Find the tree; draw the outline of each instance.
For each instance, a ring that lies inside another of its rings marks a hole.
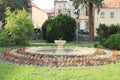
[[[6,17],[7,24],[5,26],[5,31],[6,31],[8,35],[10,40],[10,44],[26,44],[32,35],[34,30],[34,28],[31,20],[27,18],[28,16],[28,15],[25,9],[21,10],[19,10],[12,12],[11,13],[10,8],[7,8],[6,12],[7,18]]]
[[[9,38],[6,31],[1,29],[0,30],[0,45],[9,45]]]
[[[81,5],[79,4],[83,4],[83,6],[87,6],[89,9],[89,38],[90,42],[93,42],[94,40],[94,5],[98,8],[98,12],[100,7],[100,6],[103,0],[70,0],[73,1],[73,4],[76,9]]]
[[[46,28],[50,25],[49,24],[53,22],[53,19],[50,18],[44,22],[42,26],[42,31],[43,39],[47,40],[46,39],[48,29],[47,31],[48,28]]]
[[[67,41],[71,41],[74,40],[75,36],[76,23],[75,18],[74,20],[71,16],[65,15],[59,14],[61,15],[59,15],[53,19],[52,20],[50,19],[46,21],[45,22],[43,26],[42,27],[43,35],[44,39],[45,39],[49,42],[54,42],[54,40],[62,38],[63,39]]]
[[[28,11],[30,9],[27,9],[31,6],[29,4],[31,0],[0,0],[0,20],[4,20],[6,16],[5,15],[5,11],[7,7],[10,7],[11,9],[11,11],[15,11],[17,9],[18,10],[22,10],[23,8]]]

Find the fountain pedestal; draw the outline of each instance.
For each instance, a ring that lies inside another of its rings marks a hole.
[[[66,42],[66,40],[55,40],[54,42],[58,45],[57,49],[55,53],[60,54],[64,54],[65,52],[63,46]]]

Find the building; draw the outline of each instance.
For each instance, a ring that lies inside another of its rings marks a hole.
[[[66,0],[55,0],[54,3],[54,15],[57,16],[59,14],[64,14],[71,15],[71,10],[69,4],[70,3]]]
[[[43,23],[50,17],[50,18],[53,17],[54,17],[54,11],[52,9],[48,9],[44,10],[38,7],[36,4],[32,3],[31,2],[32,7],[31,16],[34,26],[34,28],[42,29],[41,28]]]
[[[89,13],[88,9],[81,5],[80,7],[79,5],[79,16],[78,21],[79,25],[78,29],[84,31],[84,32],[88,32],[89,30]]]
[[[34,38],[34,39],[38,39],[41,38],[41,29],[44,22],[50,17],[50,18],[54,16],[53,13],[55,12],[52,10],[43,10],[37,6],[37,5],[32,2],[31,4],[32,6],[31,10],[32,8],[31,12],[31,16],[34,26],[35,33]]]
[[[52,8],[50,9],[44,9],[45,12],[47,12],[49,18],[54,18],[54,9]]]
[[[96,7],[93,16],[94,14],[94,26],[95,36],[96,34],[96,28],[100,27],[99,26],[99,24],[104,24],[108,25],[115,24],[120,24],[120,0],[104,0],[102,3],[102,7],[100,9],[99,14],[97,9]],[[78,29],[83,31],[86,32],[87,31],[88,33],[89,29],[89,10],[81,5],[80,5],[78,9],[79,9],[79,14],[79,18],[77,18],[78,16],[76,16],[76,22],[77,20],[78,25]]]
[[[120,24],[120,0],[104,0],[102,3],[102,8],[100,10],[99,15],[97,12],[97,8],[95,11],[95,16],[94,21],[95,19],[94,23],[95,31],[97,27],[98,28],[100,23],[103,24],[109,25],[114,24]]]
[[[47,12],[46,12],[38,7],[38,6],[33,3],[31,3],[32,5],[32,10],[31,14],[32,12],[31,17],[34,25],[34,29],[35,28],[41,29],[43,23],[48,19],[48,15]]]

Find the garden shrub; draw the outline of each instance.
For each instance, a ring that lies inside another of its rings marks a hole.
[[[50,19],[50,18],[44,22],[42,26],[42,31],[43,39],[46,39],[47,31],[47,26],[53,22],[53,19]]]
[[[99,47],[99,42],[94,42],[94,47],[97,48]]]
[[[42,27],[43,35],[44,39],[48,41],[49,42],[54,42],[55,39],[60,39],[61,38],[67,41],[72,41],[74,39],[75,35],[76,23],[75,19],[74,19],[71,17],[67,15],[63,15],[61,14],[59,15],[52,20],[48,20],[44,23]]]
[[[108,37],[109,39],[109,35],[110,37],[111,35],[120,33],[120,25],[119,24],[115,25],[111,24],[113,25],[108,26],[104,24],[100,24],[98,29],[97,30],[97,40],[99,41],[100,45],[102,45],[103,46],[105,41],[106,41]]]
[[[55,21],[51,23],[47,28],[47,33],[46,38],[48,42],[54,42],[54,40],[61,38],[62,38],[63,33],[61,29],[62,28],[57,26],[57,22]]]
[[[112,35],[105,41],[104,46],[105,47],[111,49],[120,50],[120,34],[116,34]]]
[[[108,34],[110,35],[120,33],[120,25],[119,24],[115,25],[113,25],[113,24],[109,26]]]
[[[28,16],[27,12],[23,9],[24,10],[19,10],[12,12],[11,12],[9,8],[8,8],[6,12],[7,18],[6,17],[7,24],[5,26],[5,32],[6,30],[9,37],[10,43],[11,44],[16,44],[14,45],[19,44],[27,44],[29,39],[30,39],[33,33],[34,29],[33,25],[31,20],[27,18]]]
[[[105,41],[108,36],[108,26],[104,24],[100,24],[98,29],[97,30],[97,40],[99,41],[100,45],[103,45]]]
[[[9,38],[6,31],[2,30],[0,30],[0,45],[8,45],[9,43]]]

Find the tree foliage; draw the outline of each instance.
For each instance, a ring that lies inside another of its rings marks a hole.
[[[0,45],[9,45],[9,38],[6,31],[1,29],[0,30]]]
[[[110,36],[114,34],[119,34],[120,32],[120,25],[119,24],[115,25],[112,25],[114,24],[107,26],[109,25],[101,24],[100,24],[98,29],[97,30],[97,40],[99,41],[100,45],[104,46],[105,43],[105,41],[107,45],[107,43],[108,42],[111,40],[107,41],[107,42],[106,41]],[[111,38],[110,37],[110,39],[111,39]]]
[[[44,39],[45,39],[49,42],[54,42],[54,40],[62,38],[63,39],[68,41],[72,41],[74,39],[75,35],[76,22],[75,19],[72,18],[72,17],[65,15],[59,14],[61,15],[59,15],[52,20],[50,19],[45,22],[42,27],[42,29],[44,36],[43,34]]]
[[[29,2],[30,4],[30,0],[0,0],[0,12],[1,16],[0,14],[0,20],[4,20],[5,16],[5,12],[7,7],[10,7],[11,9],[11,11],[20,10],[24,9],[23,8],[28,11],[29,9],[28,8],[30,7]]]
[[[5,31],[7,31],[7,33],[10,39],[10,43],[13,44],[26,44],[29,39],[33,33],[33,29],[34,31],[33,26],[33,25],[31,20],[27,18],[28,16],[27,12],[25,11],[27,10],[22,9],[24,10],[20,10],[12,12],[11,13],[10,8],[7,8],[6,12],[7,18],[6,17],[7,24],[5,26]]]
[[[107,39],[104,44],[104,47],[111,49],[120,50],[120,34],[115,34],[113,35],[112,35],[108,38]]]
[[[50,28],[47,28],[50,24],[51,23],[53,22],[53,19],[50,19],[49,17],[49,19],[44,22],[46,23],[43,23],[42,28],[42,34],[44,39],[46,39],[47,31],[49,30],[46,30]]]
[[[91,3],[97,6],[97,7],[101,7],[100,6],[103,0],[69,0],[72,1],[75,8],[78,8],[80,5],[81,4],[84,6],[89,7],[89,3]]]

